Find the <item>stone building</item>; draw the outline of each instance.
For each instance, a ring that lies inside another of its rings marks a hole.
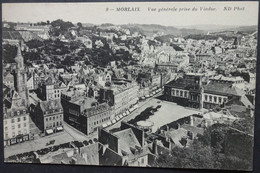
[[[3,130],[4,142],[4,146],[8,145],[12,145],[18,143],[29,140],[30,127],[29,120],[29,114],[24,102],[23,102],[21,97],[19,95],[15,90],[11,90],[7,92],[9,93],[5,93],[6,95],[4,99],[3,115]]]
[[[34,122],[38,127],[40,130],[46,134],[51,134],[63,130],[63,109],[59,100],[53,100],[49,101],[42,101],[37,104],[33,116],[32,114],[32,118]]]
[[[113,111],[113,107],[110,107],[106,102],[101,104],[93,97],[86,97],[86,93],[84,92],[80,93],[80,91],[71,91],[65,93],[61,95],[61,103],[63,107],[64,111],[64,120],[71,125],[84,133],[88,135],[89,134],[97,130],[97,129],[102,127],[102,124],[104,124],[111,121],[114,117]]]

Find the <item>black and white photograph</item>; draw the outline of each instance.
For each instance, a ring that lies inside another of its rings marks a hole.
[[[258,1],[201,2],[108,2],[32,3],[2,3],[2,79],[3,123],[4,163],[13,163],[42,164],[43,169],[47,164],[112,166],[166,168],[240,170],[249,171],[253,169],[254,132],[256,84],[258,28]]]

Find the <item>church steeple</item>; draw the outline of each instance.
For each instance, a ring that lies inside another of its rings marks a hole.
[[[29,95],[27,87],[27,76],[24,64],[24,59],[21,53],[21,46],[22,45],[18,44],[17,51],[17,56],[15,57],[16,67],[15,73],[14,76],[15,81],[14,82],[15,89],[17,93],[18,93],[22,100],[23,105],[27,106],[28,105],[28,101]]]
[[[17,49],[17,54],[15,58],[16,66],[17,64],[17,69],[24,69],[24,60],[21,53],[21,46],[19,42]]]

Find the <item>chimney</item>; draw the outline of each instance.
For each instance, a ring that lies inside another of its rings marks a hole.
[[[76,164],[77,160],[75,157],[72,157],[71,164]]]
[[[178,125],[177,129],[180,129],[180,124],[178,122],[177,126]]]
[[[194,119],[192,115],[190,117],[190,125],[193,126],[194,126]]]
[[[88,161],[87,157],[87,153],[85,152],[81,154],[81,157],[85,160],[85,164],[89,164],[88,163],[87,159]]]
[[[153,143],[152,149],[153,153],[153,154],[158,155],[158,148],[157,143],[157,139],[155,139]]]
[[[104,144],[102,148],[102,155],[103,155],[108,147],[108,144]]]

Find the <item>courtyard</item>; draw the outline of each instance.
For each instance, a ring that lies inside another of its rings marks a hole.
[[[181,106],[173,102],[164,101],[156,98],[154,97],[155,98],[150,98],[144,101],[139,102],[139,108],[126,117],[121,120],[127,122],[139,115],[139,114],[145,110],[150,107],[156,108],[159,104],[161,106],[154,114],[150,116],[147,120],[152,122],[155,124],[152,128],[152,132],[154,132],[159,128],[164,125],[177,120],[184,117],[194,114],[201,113],[201,111],[197,109],[190,108]],[[120,121],[115,124],[111,126],[106,128],[106,130],[111,130],[115,128],[119,128],[121,123],[121,121]]]

